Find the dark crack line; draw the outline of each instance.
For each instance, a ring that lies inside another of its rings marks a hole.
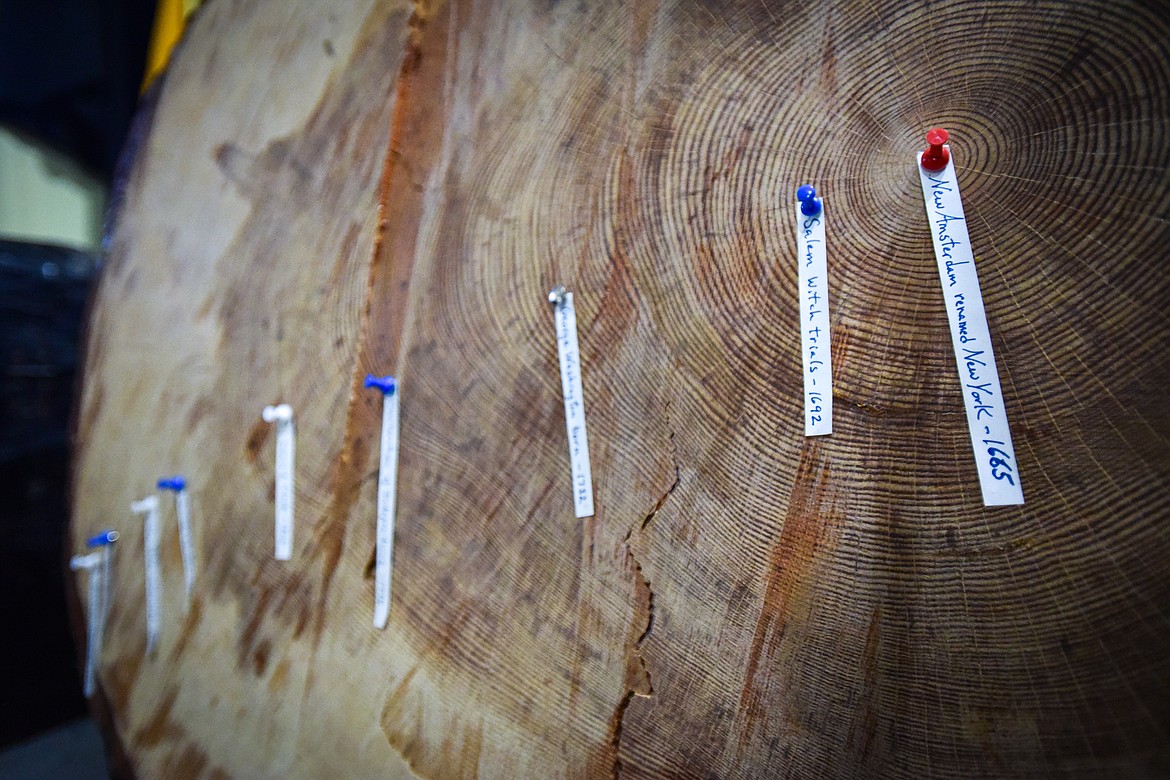
[[[625,713],[636,692],[630,689],[625,694],[618,704],[611,719],[611,728],[612,734],[611,743],[614,753],[614,762],[611,774],[612,779],[616,780],[620,777],[622,770],[622,764],[618,754],[622,733]]]
[[[647,621],[644,629],[634,644],[634,649],[640,651],[643,644],[652,630],[655,620],[655,596],[654,591],[648,579],[645,575],[639,562],[635,558],[635,562],[638,573],[648,593],[647,616]],[[645,670],[645,664],[644,660],[639,654],[639,660]],[[651,680],[650,685],[650,693],[653,694],[653,685]],[[651,679],[648,668],[646,670],[647,678]]]
[[[646,676],[647,690],[646,694],[633,693],[647,698],[653,695],[654,691],[652,676],[640,651],[644,642],[652,630],[655,620],[655,593],[648,578],[646,577],[641,564],[627,547],[631,560],[634,564],[638,577],[647,594],[647,614],[645,627],[632,646],[632,650]]]
[[[675,468],[675,480],[665,493],[660,497],[652,509],[643,520],[639,530],[644,531],[662,508],[666,502],[678,487],[681,481],[681,476],[679,468],[676,461]],[[627,534],[627,541],[630,535]]]
[[[640,527],[640,531],[644,531],[679,486],[681,482],[681,475],[676,438],[676,433],[671,421],[671,400],[667,399],[665,413],[675,478],[673,482],[667,490],[658,500],[652,509],[643,520]],[[626,539],[627,543],[631,535],[627,533]]]
[[[637,662],[646,679],[646,693],[639,693],[634,687],[628,687],[616,707],[610,721],[610,742],[613,754],[612,779],[617,780],[622,773],[622,764],[620,758],[620,747],[624,725],[624,718],[631,702],[636,695],[648,698],[654,694],[653,678],[641,652],[642,645],[652,630],[655,619],[655,597],[653,589],[629,543],[630,533],[626,533],[626,552],[636,571],[639,587],[644,588],[647,594],[646,623],[642,632],[630,647],[629,651]]]
[[[623,539],[627,554],[637,574],[639,587],[644,588],[647,594],[646,623],[641,633],[630,647],[630,651],[636,659],[646,679],[647,691],[644,695],[632,687],[628,688],[616,706],[610,722],[611,742],[614,759],[611,776],[615,780],[621,776],[620,746],[624,725],[624,717],[634,696],[651,697],[654,693],[653,678],[641,652],[643,646],[654,627],[656,614],[654,589],[634,551],[631,542],[634,528],[630,528]],[[667,399],[665,413],[674,472],[674,481],[659,498],[639,526],[639,535],[646,529],[681,483],[681,470],[679,462],[675,431],[671,421],[671,400]]]

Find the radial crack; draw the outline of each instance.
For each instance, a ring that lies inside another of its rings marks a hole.
[[[630,703],[635,696],[647,698],[654,694],[652,677],[641,653],[642,646],[653,627],[655,618],[654,593],[649,580],[645,575],[641,564],[634,555],[629,543],[630,535],[626,534],[626,557],[636,573],[635,586],[637,603],[642,606],[645,616],[645,622],[639,635],[627,644],[626,690],[616,706],[610,721],[610,744],[613,756],[612,777],[616,779],[621,773],[620,746],[624,724],[624,718]]]
[[[628,561],[636,574],[635,585],[636,603],[642,607],[645,617],[645,622],[640,632],[627,647],[626,690],[616,706],[610,721],[610,744],[613,756],[612,777],[616,780],[621,774],[620,746],[624,727],[624,719],[629,706],[635,696],[647,698],[654,694],[653,680],[642,653],[642,647],[653,629],[656,615],[654,591],[641,563],[635,555],[631,541],[634,531],[631,526],[624,539]],[[666,421],[674,471],[674,481],[658,499],[638,528],[641,535],[682,482],[675,435],[670,416],[670,400],[666,405]]]
[[[611,719],[610,729],[612,734],[611,743],[614,755],[614,760],[611,777],[615,780],[621,776],[622,764],[618,754],[622,732],[625,713],[634,695],[634,690],[628,690],[619,702]]]
[[[665,413],[668,436],[674,470],[674,481],[659,499],[651,510],[645,517],[641,523],[640,530],[644,531],[649,524],[663,507],[667,500],[671,496],[681,483],[681,477],[675,431],[671,421],[671,401],[667,399]],[[629,541],[629,533],[625,539]]]

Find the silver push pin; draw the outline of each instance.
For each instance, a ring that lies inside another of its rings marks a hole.
[[[557,285],[548,293],[548,302],[555,307],[559,308],[564,305],[565,299],[567,292],[564,285]]]

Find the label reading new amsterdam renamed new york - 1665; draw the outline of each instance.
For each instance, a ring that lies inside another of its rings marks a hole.
[[[949,160],[944,171],[930,172],[918,165],[926,210],[941,282],[970,435],[976,461],[984,505],[991,506],[1024,504],[1024,498],[980,287],[953,162]]]

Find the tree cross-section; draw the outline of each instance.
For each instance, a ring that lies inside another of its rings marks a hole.
[[[970,3],[746,0],[637,2],[215,0],[197,16],[169,72],[129,173],[92,315],[76,434],[73,540],[112,526],[122,531],[95,705],[134,772],[144,777],[519,777],[946,778],[1170,776],[1170,167],[1170,7],[1165,0]],[[948,129],[1024,488],[1024,506],[983,507],[915,159],[931,127]],[[825,199],[834,381],[833,435],[804,437],[794,188],[807,182]],[[126,508],[167,473],[187,476],[200,576],[186,612],[176,524],[162,515],[163,623],[157,652],[145,654],[141,532]],[[402,394],[393,602],[387,629],[371,628],[380,397],[361,388],[367,373],[398,377]],[[575,520],[550,290],[561,283],[574,293],[597,514]],[[296,523],[292,561],[272,559],[273,434],[260,409],[283,402],[296,409]]]

